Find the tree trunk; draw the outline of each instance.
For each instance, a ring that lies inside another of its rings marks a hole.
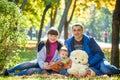
[[[40,28],[38,34],[38,43],[39,43],[41,38],[43,26],[44,25],[44,21],[46,13],[49,9],[51,6],[52,5],[47,5],[45,9],[44,10],[41,22]]]
[[[32,40],[32,28],[31,26],[29,32],[30,40]]]
[[[59,32],[61,33],[63,25],[65,24],[67,13],[68,15],[68,11],[72,2],[72,0],[68,0],[68,1],[64,10],[64,12],[62,16],[61,20],[58,27]]]
[[[91,20],[90,24],[91,30],[91,36],[94,38],[96,38],[96,32],[94,32],[98,30],[96,30],[96,26],[94,26],[95,20],[96,11],[96,7],[94,5],[92,6],[93,8],[91,11],[91,17],[90,22]]]
[[[74,3],[71,15],[68,21],[67,19],[68,15],[65,20],[66,20],[64,26],[64,38],[65,40],[68,39],[69,34],[68,30],[68,26],[72,19],[76,6],[76,1],[78,0],[74,0]]]
[[[116,4],[115,9],[113,14],[113,18],[112,31],[112,44],[111,57],[111,64],[116,65],[114,66],[119,67],[119,37],[120,23],[120,17],[119,19],[120,13],[120,0],[116,0]]]
[[[20,0],[15,0],[15,4],[18,5],[19,1]]]
[[[22,2],[22,6],[21,4],[20,9],[22,9],[22,11],[24,7],[27,2],[27,0],[25,0]]]
[[[57,13],[57,7],[58,6],[56,6],[54,11],[52,7],[51,14],[50,18],[51,16],[51,22],[50,27],[53,26],[54,26]]]
[[[68,39],[68,24],[69,24],[66,20],[64,28],[64,38],[65,40]]]

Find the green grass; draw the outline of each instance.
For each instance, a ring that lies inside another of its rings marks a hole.
[[[5,67],[8,68],[10,68],[14,66],[23,62],[30,61],[36,59],[37,53],[37,49],[35,48],[25,48],[27,49],[20,50],[19,55],[18,53],[15,57],[15,54],[14,54],[9,55],[11,56],[10,58],[10,62],[8,64],[7,63]]]
[[[37,53],[37,49],[35,48],[25,48],[27,49],[19,54],[19,55],[21,59],[21,62],[28,61],[36,59]]]
[[[2,76],[1,75],[0,80],[119,80],[120,78],[120,76],[108,77],[98,77],[94,78],[96,77],[92,78],[76,78],[72,77],[60,78],[62,77],[56,78],[49,78],[41,77],[40,74],[35,74],[37,75],[27,76],[14,76],[6,77]]]
[[[0,80],[119,80],[120,78],[120,76],[105,77],[101,77],[87,78],[79,78],[79,79],[72,77],[62,78],[58,77],[60,78],[44,78],[39,75],[41,74],[34,74],[36,75],[28,76],[11,76],[7,77],[3,76],[0,76]],[[23,51],[19,54],[20,58],[20,61],[16,62],[19,63],[27,61],[30,61],[35,59],[37,54],[37,49],[35,48],[26,48],[26,50],[21,50]],[[105,56],[109,58],[110,56],[110,52],[109,51],[105,51]]]

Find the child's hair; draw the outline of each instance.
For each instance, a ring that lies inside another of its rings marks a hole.
[[[68,50],[64,45],[60,50],[60,51],[64,51],[68,52]]]
[[[50,34],[50,35],[54,35],[58,36],[59,35],[59,31],[54,27],[52,27],[47,31],[47,35]],[[50,48],[49,41],[47,39],[46,45],[47,53],[51,52],[50,51]]]

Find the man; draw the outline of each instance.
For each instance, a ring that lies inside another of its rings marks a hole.
[[[83,33],[84,29],[83,31],[83,26],[81,24],[77,23],[78,24],[74,24],[72,27],[72,33],[74,35],[65,41],[66,48],[67,46],[69,53],[69,57],[70,55],[73,50],[80,49],[86,51],[89,57],[89,67],[98,75],[102,75],[106,74],[109,75],[116,74],[120,74],[120,70],[118,69],[114,66],[109,64],[109,63],[105,57],[103,52],[99,46],[93,38],[88,37],[85,35]]]

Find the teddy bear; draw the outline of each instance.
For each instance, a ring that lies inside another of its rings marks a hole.
[[[73,74],[80,74],[78,75],[82,77],[85,76],[89,76],[87,75],[91,76],[95,76],[95,72],[91,70],[88,66],[89,66],[88,61],[88,56],[86,52],[82,50],[75,50],[71,52],[70,58],[72,61],[71,69],[70,67],[67,71],[67,72],[72,75]]]

